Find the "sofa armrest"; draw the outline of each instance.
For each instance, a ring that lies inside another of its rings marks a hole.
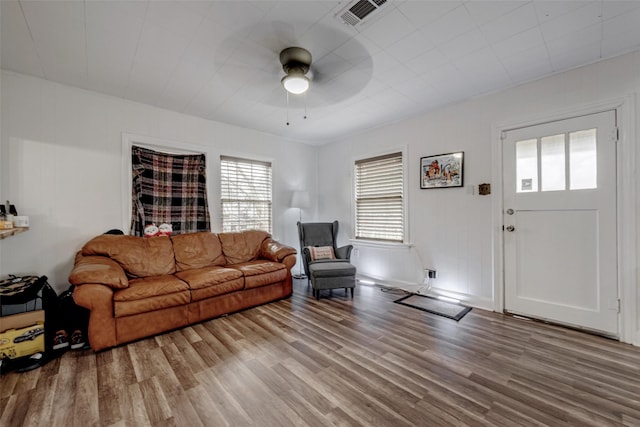
[[[74,267],[69,277],[69,281],[72,285],[95,284],[105,285],[115,289],[122,289],[128,287],[128,279],[122,267],[116,262],[108,257],[100,256],[84,256],[79,253],[77,254]]]
[[[351,245],[347,245],[339,248],[336,248],[335,254],[338,259],[343,259],[350,260],[351,250],[352,252],[353,246]]]
[[[113,298],[114,290],[108,286],[97,284],[84,284],[75,287],[73,291],[73,299],[76,304],[91,311],[98,311],[107,309],[108,317],[113,318],[113,309],[109,308],[113,306]]]
[[[113,303],[113,295],[114,291],[111,287],[99,284],[83,284],[74,288],[73,294],[73,298],[76,304],[90,310],[88,330],[88,335],[90,344],[93,350],[96,351],[117,345]]]
[[[282,261],[279,261],[286,266],[289,271],[289,275],[297,260],[295,252],[294,254],[286,255]]]
[[[297,252],[295,248],[282,244],[278,242],[271,238],[267,238],[262,242],[259,255],[262,258],[277,262],[282,262],[287,256],[291,255],[295,255]]]

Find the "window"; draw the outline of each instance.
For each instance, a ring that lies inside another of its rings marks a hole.
[[[403,190],[404,185],[402,152],[371,158],[355,161],[355,239],[377,240],[395,242],[403,242],[404,236],[404,223]]]
[[[222,228],[224,232],[233,232],[251,229],[258,229],[272,233],[272,168],[270,162],[265,162],[231,157],[221,156],[221,204]]]
[[[132,169],[132,216],[130,234],[136,236],[142,236],[146,225],[154,223],[158,226],[163,223],[171,224],[175,234],[203,231],[210,231],[210,225],[206,186],[206,159],[204,154],[183,155],[160,152],[133,145],[131,149]]]

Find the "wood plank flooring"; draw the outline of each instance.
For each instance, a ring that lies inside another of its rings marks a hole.
[[[22,374],[10,373],[0,377],[0,426],[365,426],[511,426],[570,425],[589,426],[640,425],[640,348],[567,329],[474,309],[460,323],[391,302],[401,296],[368,286],[358,286],[353,300],[341,290],[333,291],[331,298],[314,299],[305,281],[294,281],[294,297],[95,354],[90,350],[72,351],[36,370]]]

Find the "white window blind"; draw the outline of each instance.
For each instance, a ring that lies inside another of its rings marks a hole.
[[[231,232],[256,229],[272,232],[272,170],[271,163],[260,161],[221,156],[221,203],[222,227],[224,232]]]
[[[371,158],[355,161],[355,197],[356,201],[355,218],[355,237],[359,239],[403,242],[404,236],[403,187],[403,169],[402,152]]]

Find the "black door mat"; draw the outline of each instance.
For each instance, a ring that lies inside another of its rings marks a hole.
[[[433,297],[417,294],[410,294],[394,301],[396,303],[445,317],[458,321],[464,317],[472,308],[457,303],[444,301]]]

